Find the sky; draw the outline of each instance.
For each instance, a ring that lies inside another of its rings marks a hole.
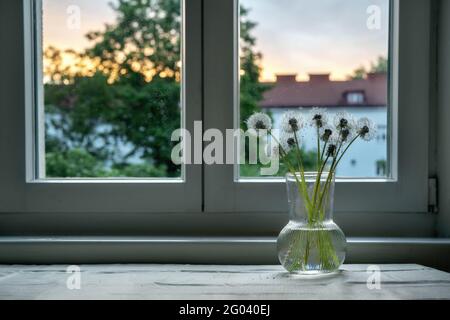
[[[259,24],[253,32],[257,39],[257,48],[263,55],[262,65],[263,69],[262,80],[270,81],[275,79],[276,74],[297,74],[298,80],[307,80],[310,73],[330,73],[333,80],[343,80],[354,70],[362,65],[367,67],[381,55],[387,56],[388,50],[389,0],[240,0],[241,4],[250,9],[249,18]],[[88,31],[101,30],[105,23],[112,23],[114,19],[114,12],[107,4],[113,0],[44,0],[44,46],[51,45],[61,48],[81,49],[89,45],[84,36]],[[79,29],[71,29],[67,27],[68,16],[67,9],[73,4],[80,8],[81,22]],[[380,8],[380,29],[370,30],[367,26],[367,21],[371,16],[366,10],[374,5]]]

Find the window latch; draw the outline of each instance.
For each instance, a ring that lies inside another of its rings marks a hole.
[[[428,184],[428,209],[429,213],[433,213],[433,214],[438,212],[438,183],[437,178],[430,178]]]

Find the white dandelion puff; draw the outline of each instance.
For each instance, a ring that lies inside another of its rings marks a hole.
[[[300,148],[300,141],[297,135],[297,140],[296,137],[293,133],[284,133],[280,136],[279,143],[281,148],[287,153],[288,153],[292,150],[297,147],[297,141],[298,143]]]
[[[301,112],[297,111],[288,111],[283,114],[281,120],[281,128],[284,132],[288,133],[292,133],[300,131],[304,126],[304,121]]]
[[[247,125],[249,130],[254,130],[259,136],[262,132],[266,132],[271,130],[272,128],[272,121],[270,117],[266,114],[262,113],[256,113],[249,117],[247,121]]]
[[[314,107],[310,112],[308,120],[310,121],[310,125],[313,127],[318,128],[322,128],[328,125],[328,117],[327,110],[322,108],[320,108]]]
[[[331,145],[338,145],[340,142],[340,136],[338,132],[334,131],[330,137],[328,143]]]
[[[339,136],[340,142],[345,143],[343,144],[351,142],[355,137],[355,132],[353,129],[345,128],[341,130]]]
[[[330,137],[328,141],[328,144],[326,154],[329,157],[335,157],[337,156],[338,146],[340,142],[340,136],[338,133],[334,132]]]
[[[376,135],[377,131],[377,130],[376,126],[374,122],[368,118],[362,118],[358,120],[357,127],[357,132],[362,139],[366,141],[370,141],[374,139]]]
[[[354,130],[356,126],[356,122],[353,116],[349,113],[345,111],[337,113],[334,119],[334,123],[337,129],[340,130],[347,129]]]
[[[331,126],[327,125],[320,129],[320,137],[321,141],[325,142],[327,143],[330,139],[335,130]]]

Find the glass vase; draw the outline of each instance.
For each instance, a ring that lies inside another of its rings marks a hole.
[[[287,184],[289,211],[290,221],[280,234],[277,242],[279,259],[284,268],[291,273],[310,274],[324,274],[336,272],[344,262],[346,254],[346,238],[343,232],[333,221],[333,215],[335,176],[324,171],[320,176],[316,173],[304,173],[288,174],[286,178]]]

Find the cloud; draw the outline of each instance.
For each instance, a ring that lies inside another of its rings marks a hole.
[[[360,65],[367,65],[379,55],[387,55],[388,50],[389,18],[389,0],[322,0],[318,1],[304,0],[240,0],[241,4],[250,9],[249,18],[259,24],[254,33],[257,39],[257,46],[264,56],[263,65],[265,78],[273,78],[275,73],[299,73],[302,79],[307,77],[307,73],[320,72],[331,72],[334,78],[342,78]],[[372,5],[377,5],[381,8],[382,29],[374,31],[367,28],[367,8]]]
[[[241,0],[240,3],[251,10],[249,18],[258,23],[255,33],[258,50],[263,53],[264,78],[273,79],[276,73],[298,73],[304,80],[309,72],[331,72],[334,78],[342,78],[360,65],[368,65],[380,55],[387,55],[388,41],[389,0]],[[44,0],[44,37],[45,45],[51,44],[64,48],[80,49],[89,45],[84,36],[89,31],[101,29],[105,23],[114,21],[114,13],[108,4],[113,0]],[[382,10],[382,29],[377,31],[368,30],[366,24],[368,16],[366,11],[369,5],[378,5]],[[81,30],[67,30],[66,25],[67,14],[65,9],[73,3],[81,7]]]

